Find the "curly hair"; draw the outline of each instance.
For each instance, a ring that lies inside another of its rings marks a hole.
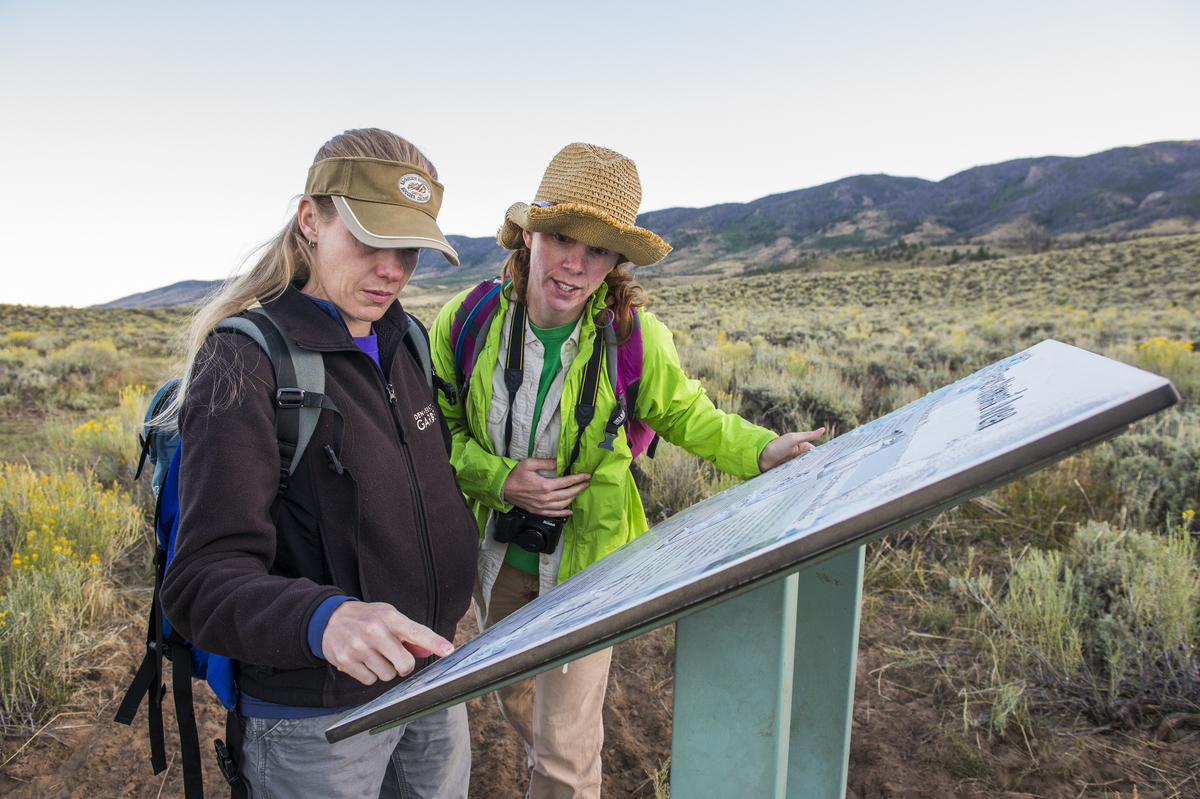
[[[628,270],[628,261],[621,261],[603,279],[608,287],[604,303],[614,314],[618,342],[622,343],[628,339],[633,329],[633,307],[644,307],[647,301],[647,294]],[[530,249],[523,244],[508,255],[501,272],[502,278],[512,278],[512,296],[522,303],[527,303],[527,287],[530,265]]]

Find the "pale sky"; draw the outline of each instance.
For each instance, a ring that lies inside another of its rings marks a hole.
[[[1200,3],[1195,0],[1084,0],[762,2],[758,0],[670,2],[417,3],[93,2],[0,0],[0,152],[7,154],[0,205],[0,303],[84,306],[190,279],[223,279],[284,224],[319,145],[346,128],[377,126],[410,138],[435,162],[446,189],[440,224],[446,234],[492,236],[511,202],[531,200],[547,161],[567,142],[586,141],[618,150],[636,160],[643,185],[643,210],[745,201],[859,174],[880,172],[938,180],[972,166],[1029,156],[1089,154],[1117,146],[1200,137]],[[422,259],[422,269],[436,269],[437,258]]]

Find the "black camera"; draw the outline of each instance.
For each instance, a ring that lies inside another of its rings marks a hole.
[[[494,540],[505,544],[515,542],[523,549],[529,552],[551,554],[556,550],[564,527],[565,519],[542,516],[514,506],[512,510],[497,515],[494,531]]]

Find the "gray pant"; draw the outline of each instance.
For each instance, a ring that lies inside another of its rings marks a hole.
[[[363,733],[333,744],[328,743],[323,732],[347,713],[300,719],[243,719],[244,738],[241,770],[249,784],[251,799],[375,799],[466,799],[470,772],[470,740],[464,703],[378,734]]]

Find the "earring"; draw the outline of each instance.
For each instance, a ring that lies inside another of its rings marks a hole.
[[[306,241],[310,249],[314,249],[317,245],[316,241],[306,239]]]

